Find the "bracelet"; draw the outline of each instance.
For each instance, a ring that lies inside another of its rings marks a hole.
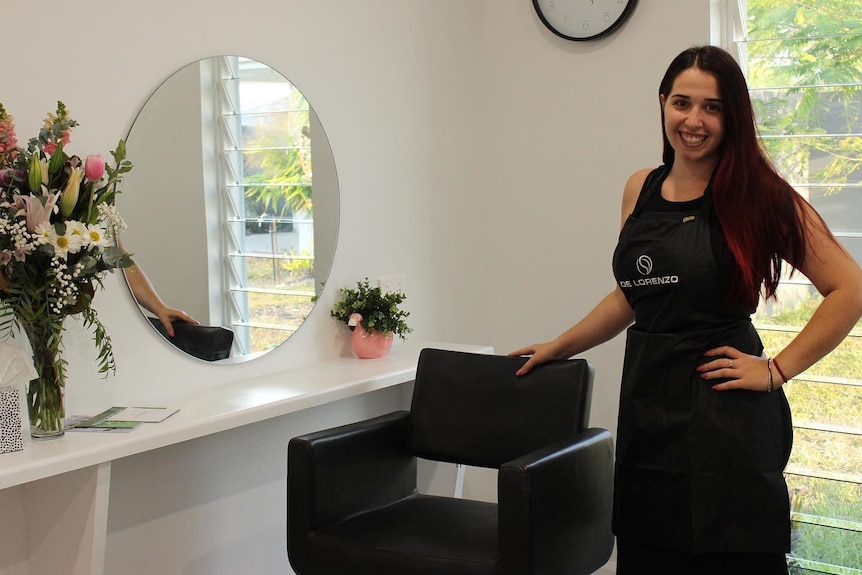
[[[772,392],[774,388],[773,375],[771,367],[773,363],[773,358],[767,358],[768,382],[768,386],[767,391]]]
[[[779,365],[776,360],[773,359],[772,362],[779,375],[782,379],[784,383],[788,382],[789,380],[781,369]]]

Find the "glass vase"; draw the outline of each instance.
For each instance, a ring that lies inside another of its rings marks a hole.
[[[29,382],[27,389],[27,403],[31,437],[35,439],[45,439],[58,438],[64,435],[65,406],[64,402],[65,372],[63,361],[60,354],[62,328],[52,324],[50,320],[21,324],[30,342],[33,352],[34,366],[38,377]]]

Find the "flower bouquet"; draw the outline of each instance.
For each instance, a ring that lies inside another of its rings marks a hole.
[[[64,148],[69,144],[71,129],[77,125],[62,102],[58,102],[56,113],[49,114],[37,137],[30,139],[25,149],[18,146],[13,119],[0,103],[0,339],[7,339],[23,331],[31,345],[37,377],[28,385],[27,396],[31,433],[35,437],[62,436],[65,415],[63,398],[66,375],[66,361],[61,356],[65,316],[79,314],[85,327],[93,330],[98,354],[99,372],[107,375],[116,369],[110,339],[91,304],[97,286],[102,289],[104,273],[132,265],[132,258],[116,245],[117,234],[125,227],[114,206],[117,185],[133,165],[126,159],[125,143],[122,139],[112,154],[116,165],[108,166],[101,155],[89,155],[82,161],[80,157],[67,154]]]

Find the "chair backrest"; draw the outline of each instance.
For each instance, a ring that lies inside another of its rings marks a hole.
[[[214,361],[229,358],[234,338],[234,331],[218,326],[212,326],[186,323],[182,321],[171,322],[175,332],[173,337],[169,336],[166,329],[157,318],[148,317],[149,321],[161,335],[176,347],[190,355],[206,361]]]
[[[526,375],[516,377],[515,373],[527,358],[451,351],[428,348],[420,352],[412,401],[408,439],[408,452],[421,458],[492,468],[557,442],[570,439],[588,426],[594,368],[588,360],[578,359],[554,361],[539,366]]]

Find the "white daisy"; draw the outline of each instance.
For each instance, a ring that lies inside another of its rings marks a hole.
[[[80,233],[75,233],[75,226],[66,226],[66,233],[62,235],[58,234],[53,226],[40,226],[37,230],[37,234],[44,238],[44,242],[53,246],[55,255],[63,259],[67,259],[69,253],[77,253],[82,248],[83,240]]]
[[[102,228],[97,224],[86,225],[83,237],[85,246],[95,246],[101,250],[110,245],[110,243]]]
[[[65,222],[66,228],[66,233],[81,236],[83,243],[83,239],[87,234],[87,230],[86,225],[79,221],[75,220],[68,220]]]
[[[38,245],[48,244],[52,242],[52,237],[57,236],[53,225],[45,221],[37,226],[33,233],[34,243]]]

